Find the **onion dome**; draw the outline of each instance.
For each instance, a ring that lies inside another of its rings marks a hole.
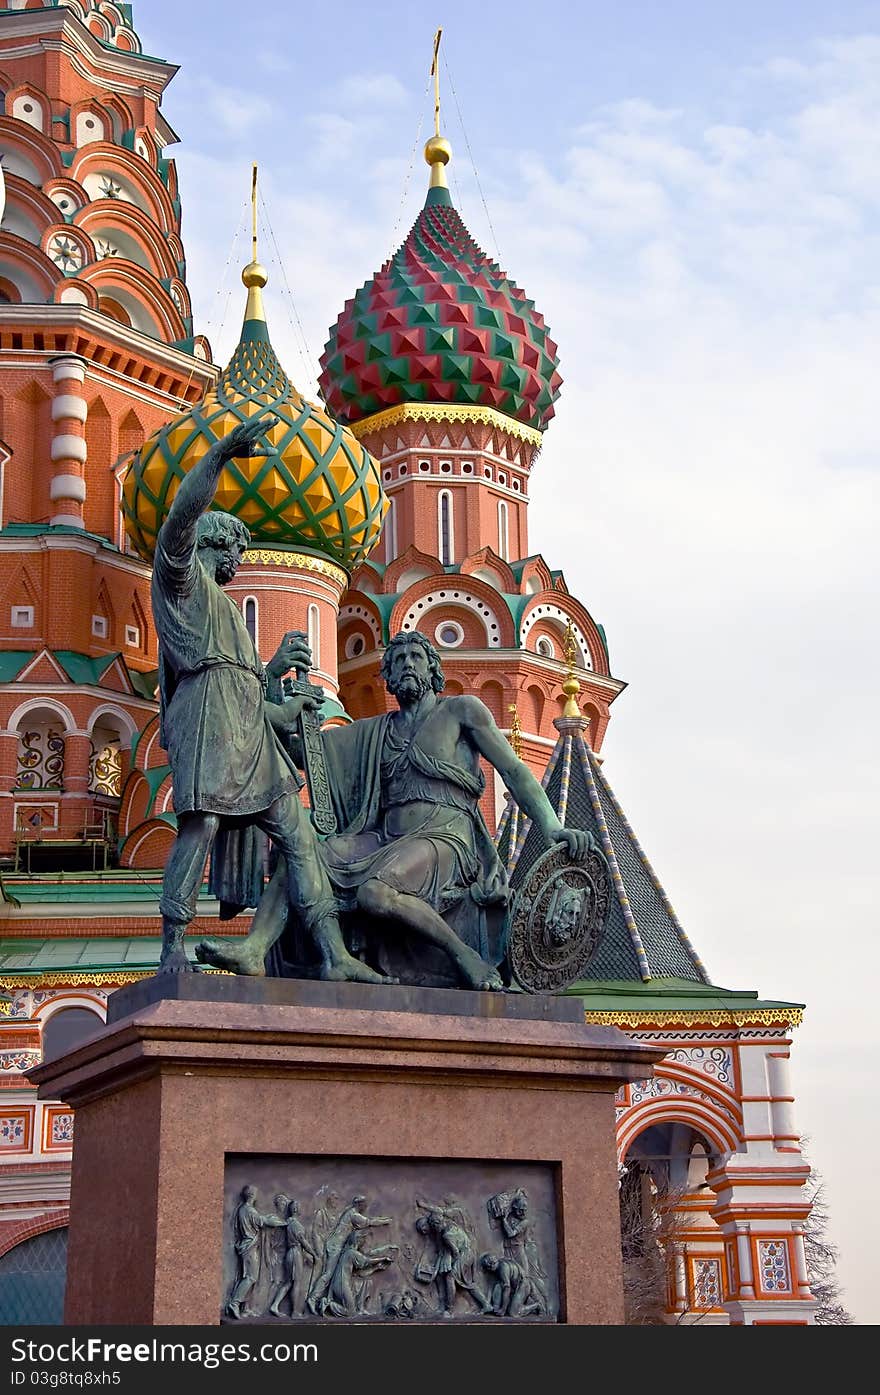
[[[269,408],[279,419],[263,439],[272,452],[268,457],[235,458],[222,471],[212,507],[236,515],[249,529],[254,543],[290,546],[331,559],[349,571],[360,563],[378,540],[387,503],[376,462],[347,429],[300,395],[285,373],[271,345],[262,305],[262,288],[268,279],[265,269],[254,260],[241,273],[249,294],[240,341],[220,379],[195,408],[172,419],[146,441],[134,458],[124,479],[122,507],[126,531],[140,555],[151,561],[158,531],[183,477],[203,457],[214,442],[257,413]]]
[[[452,154],[450,144],[438,134],[427,142],[424,156],[432,168],[431,186],[424,206],[400,249],[347,303],[332,330],[321,359],[320,389],[328,410],[349,424],[405,404],[429,403],[493,409],[539,432],[547,428],[561,384],[556,347],[533,303],[475,243],[451,201],[444,168]]]

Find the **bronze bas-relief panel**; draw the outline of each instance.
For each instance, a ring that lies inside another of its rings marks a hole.
[[[554,1321],[560,1318],[557,1169],[555,1164],[480,1161],[266,1155],[227,1155],[225,1172],[222,1317],[226,1320],[309,1320],[489,1319]]]

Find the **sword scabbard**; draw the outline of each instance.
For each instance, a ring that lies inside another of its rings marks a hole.
[[[337,832],[337,821],[334,813],[324,757],[320,712],[319,707],[312,708],[304,707],[297,721],[297,725],[302,747],[303,767],[309,796],[311,820],[317,832],[327,835]],[[310,683],[305,670],[296,670],[296,679],[286,678],[283,685],[286,696],[305,696],[314,698],[320,702],[325,696],[322,687]]]

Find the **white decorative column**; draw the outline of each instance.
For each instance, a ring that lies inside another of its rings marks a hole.
[[[806,1257],[803,1224],[795,1222],[792,1226],[792,1247],[794,1258],[795,1275],[799,1297],[804,1299],[813,1300]]]
[[[673,1264],[674,1289],[675,1293],[675,1311],[681,1313],[687,1312],[688,1307],[685,1254],[683,1247],[678,1246],[675,1250]]]
[[[787,1052],[772,1051],[767,1055],[767,1077],[770,1100],[770,1118],[774,1149],[784,1151],[799,1151],[799,1137],[794,1121],[794,1098],[790,1081],[789,1057]]]
[[[84,360],[75,355],[64,355],[50,359],[55,389],[51,410],[53,429],[51,452],[53,471],[50,492],[52,508],[50,522],[52,526],[64,525],[83,528],[83,507],[86,496],[85,467],[87,456],[85,433],[87,406],[83,390],[86,367]]]
[[[744,1222],[735,1222],[737,1253],[737,1264],[739,1280],[739,1298],[754,1298],[755,1294],[753,1268],[748,1223]]]

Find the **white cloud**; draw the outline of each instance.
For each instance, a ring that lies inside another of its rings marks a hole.
[[[293,71],[294,66],[290,60],[281,53],[275,50],[264,49],[256,52],[254,57],[258,66],[271,73],[284,73]]]
[[[194,124],[204,121],[215,125],[225,138],[248,137],[261,128],[270,125],[277,115],[275,105],[264,96],[246,89],[217,81],[205,75],[182,75],[174,95],[186,114],[188,107]]]
[[[353,75],[342,80],[335,89],[336,98],[345,105],[375,107],[400,106],[407,101],[407,90],[395,76],[387,74]]]
[[[310,160],[334,164],[345,162],[350,158],[361,135],[361,129],[358,123],[342,115],[325,112],[308,117],[308,122],[314,133],[316,142],[309,151]]]

